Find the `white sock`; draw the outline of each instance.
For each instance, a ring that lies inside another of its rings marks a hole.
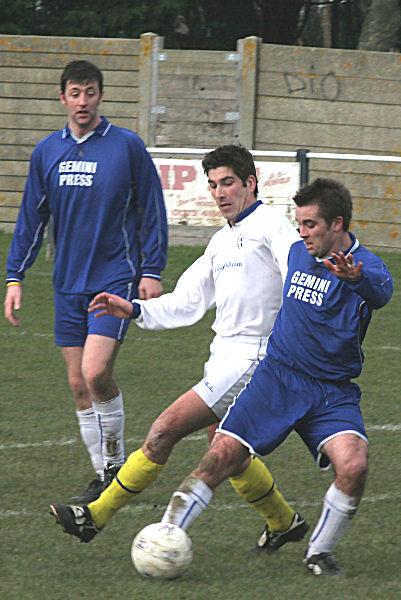
[[[188,476],[183,482],[172,496],[162,519],[162,523],[169,523],[176,524],[185,531],[208,505],[214,492],[202,481],[192,476]]]
[[[106,402],[97,402],[93,401],[93,406],[96,412],[96,416],[101,438],[102,455],[103,461],[103,466],[106,467],[109,460],[118,465],[124,464],[124,445],[123,441],[124,425],[124,413],[123,398],[120,391],[117,396]]]
[[[92,406],[91,408],[76,411],[81,437],[87,449],[94,469],[100,479],[103,479],[103,461],[102,457],[100,433],[95,412]]]
[[[325,496],[323,510],[320,519],[311,536],[308,547],[307,556],[324,552],[331,553],[334,548],[350,523],[357,510],[360,499],[346,495],[333,483],[327,491]]]

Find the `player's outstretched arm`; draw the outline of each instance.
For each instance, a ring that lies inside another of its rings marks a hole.
[[[336,276],[341,279],[351,279],[353,280],[361,278],[361,270],[363,266],[363,262],[359,262],[356,266],[352,256],[350,253],[346,258],[343,252],[339,252],[338,254],[334,253],[333,252],[332,256],[334,260],[334,265],[330,260],[326,259],[323,261],[326,267]]]
[[[117,295],[116,295],[105,292],[101,292],[95,296],[95,298],[90,302],[88,310],[91,313],[96,312],[95,318],[108,315],[112,315],[117,317],[126,319],[130,318],[133,310],[133,304]]]
[[[19,325],[19,320],[13,311],[21,309],[22,291],[22,285],[12,285],[7,288],[6,295],[4,303],[4,307],[5,315],[6,319],[15,327]]]

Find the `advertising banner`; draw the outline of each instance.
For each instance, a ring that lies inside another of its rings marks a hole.
[[[225,225],[225,221],[220,214],[208,188],[207,179],[203,171],[200,159],[175,159],[153,158],[161,180],[165,199],[169,225],[190,225],[213,226]],[[258,196],[263,202],[277,206],[294,222],[294,204],[292,199],[299,187],[300,177],[300,165],[296,162],[273,162],[255,161],[257,171],[259,192]]]

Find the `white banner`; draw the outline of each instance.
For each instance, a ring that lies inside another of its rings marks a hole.
[[[208,188],[207,179],[203,171],[200,159],[175,159],[153,158],[162,183],[169,224],[176,225],[182,224],[189,225],[215,226],[224,225],[226,221],[222,217]],[[295,209],[292,199],[299,187],[300,179],[300,165],[296,162],[269,162],[255,161],[258,179],[259,199],[268,204],[274,205],[282,209],[293,223],[295,219]]]

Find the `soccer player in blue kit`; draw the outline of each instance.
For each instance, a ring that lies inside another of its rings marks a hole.
[[[108,481],[124,461],[124,411],[122,394],[113,376],[114,363],[128,327],[129,321],[112,316],[97,320],[87,310],[91,300],[100,291],[107,290],[126,299],[158,297],[162,292],[161,273],[166,263],[167,241],[167,220],[161,185],[155,166],[141,139],[133,132],[113,125],[97,112],[103,97],[103,74],[92,62],[76,60],[67,64],[61,76],[60,100],[68,111],[68,122],[64,129],[53,133],[41,141],[33,151],[23,198],[8,257],[5,315],[12,325],[18,326],[19,320],[14,312],[21,308],[23,278],[26,271],[33,263],[40,249],[46,224],[51,217],[56,248],[53,274],[55,317],[55,343],[60,347],[66,364],[70,388],[74,396],[81,436],[88,450],[97,478],[92,481],[83,495],[72,497],[69,501],[88,502],[97,498]]]
[[[368,443],[359,404],[362,391],[352,380],[360,375],[363,359],[361,345],[374,310],[382,307],[390,300],[393,289],[392,276],[381,260],[362,246],[348,229],[352,214],[351,194],[341,183],[328,179],[318,179],[303,188],[295,195],[296,213],[302,239],[291,246],[282,304],[269,339],[265,358],[260,362],[250,382],[234,401],[222,419],[210,448],[193,472],[184,480],[172,497],[163,517],[163,522],[173,523],[186,530],[209,503],[216,487],[227,478],[240,473],[245,458],[250,454],[267,455],[280,445],[293,429],[299,434],[322,470],[333,466],[334,479],[325,496],[321,516],[310,538],[303,562],[308,572],[314,575],[341,576],[345,572],[337,566],[332,553],[357,510],[365,487],[368,463]],[[266,536],[264,532],[258,543],[262,545]]]

